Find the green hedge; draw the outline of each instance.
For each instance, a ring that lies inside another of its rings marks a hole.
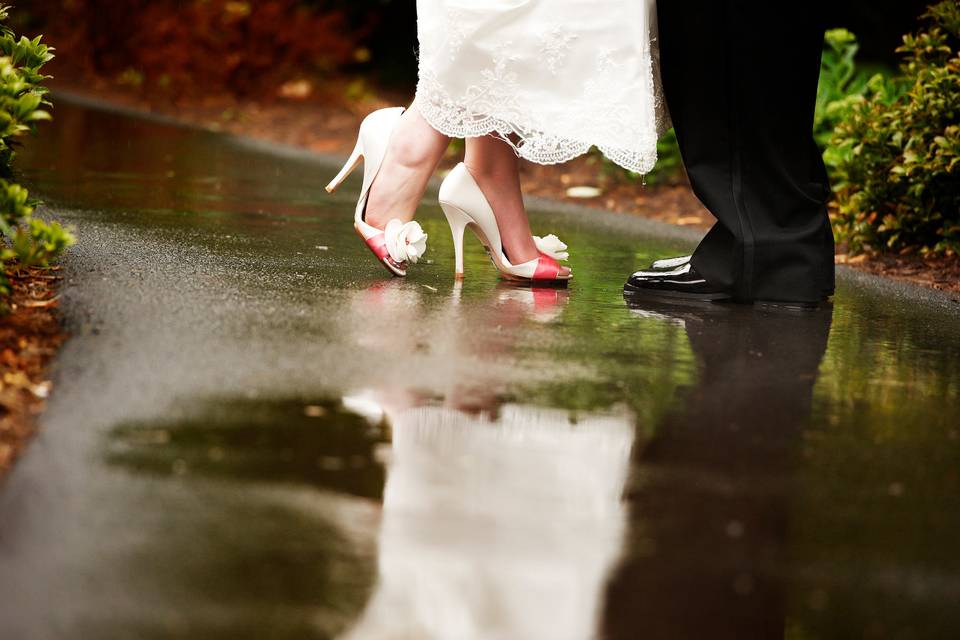
[[[905,37],[898,51],[903,57],[899,76],[891,79],[876,74],[848,97],[832,104],[837,121],[825,154],[833,178],[836,195],[835,229],[839,240],[846,241],[851,252],[889,250],[952,254],[960,251],[960,46],[960,5],[954,0],[947,0],[931,6],[923,17],[924,25],[920,32]]]
[[[42,83],[48,78],[41,73],[42,66],[53,58],[52,50],[41,42],[40,36],[32,40],[25,37],[18,39],[10,29],[3,25],[8,17],[8,7],[0,5],[0,233],[4,239],[0,247],[0,259],[4,267],[0,272],[0,297],[11,294],[6,271],[32,266],[46,266],[74,241],[73,236],[56,222],[47,222],[33,217],[34,205],[26,189],[13,181],[12,165],[18,138],[33,131],[36,123],[50,118],[47,90]]]

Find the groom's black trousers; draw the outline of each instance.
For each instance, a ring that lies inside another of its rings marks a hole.
[[[823,161],[811,135],[824,29],[821,0],[805,3],[780,3],[756,0],[658,0],[662,74],[668,107],[677,133],[684,164],[695,193],[718,220],[694,253],[693,266],[711,283],[730,289],[738,300],[816,301],[833,288],[834,268],[833,238],[825,204],[830,192]]]

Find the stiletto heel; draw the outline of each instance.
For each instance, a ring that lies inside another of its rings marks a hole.
[[[572,273],[561,274],[560,260],[567,260],[566,245],[552,234],[543,238],[532,236],[541,256],[527,262],[515,265],[511,264],[503,250],[501,236],[495,215],[486,198],[464,164],[460,162],[446,177],[440,187],[439,196],[440,205],[450,225],[453,236],[456,263],[455,274],[460,279],[463,275],[463,231],[469,226],[486,248],[496,268],[506,278],[524,281],[566,281],[572,278]]]
[[[405,109],[399,108],[380,109],[368,115],[361,125],[356,146],[342,169],[325,189],[332,194],[352,172],[362,159],[364,164],[364,178],[355,213],[354,228],[369,248],[389,272],[397,276],[405,276],[408,263],[416,263],[425,251],[427,236],[416,221],[404,223],[397,219],[390,220],[383,231],[365,222],[366,208],[370,190],[383,162],[392,133]]]
[[[325,188],[328,193],[334,193],[337,189],[355,169],[359,164],[363,157],[363,153],[362,140],[358,138],[356,145],[348,160],[339,173]]]
[[[463,253],[463,246],[464,232],[471,219],[463,211],[451,204],[446,204],[441,202],[441,208],[450,226],[452,234],[455,254],[455,278],[462,279],[464,274]]]

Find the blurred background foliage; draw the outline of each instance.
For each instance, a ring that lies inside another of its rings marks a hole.
[[[130,72],[140,75],[143,81],[176,90],[228,90],[243,94],[265,89],[308,73],[353,72],[370,76],[379,84],[411,90],[416,78],[416,2],[409,0],[126,0],[23,0],[17,5],[16,28],[45,34],[72,61],[108,75]],[[832,6],[829,23],[859,34],[864,61],[894,64],[893,51],[926,4],[921,0],[849,0]]]
[[[83,0],[23,0],[15,17],[17,30],[43,34],[58,46],[59,58],[55,73],[78,71],[111,80],[154,97],[160,95],[174,100],[224,94],[243,99],[265,101],[309,95],[348,102],[369,94],[386,93],[397,100],[411,95],[416,81],[416,2],[410,0]],[[935,72],[948,67],[951,54],[928,56],[917,47],[902,49],[904,35],[922,28],[924,46],[956,48],[949,11],[958,9],[956,0],[939,3],[941,13],[917,23],[931,0],[849,0],[831,5],[814,130],[839,193],[833,210],[839,237],[851,251],[910,250],[949,254],[957,251],[960,234],[955,209],[956,191],[955,132],[943,123],[958,120],[954,94],[955,72]],[[654,173],[643,179],[650,184],[683,180],[682,165],[672,132],[660,142],[660,161]],[[607,163],[597,163],[617,180],[640,180]],[[936,91],[945,102],[935,109],[925,97]],[[853,144],[857,136],[871,139],[868,145]],[[907,125],[912,133],[892,137]],[[920,85],[912,82],[919,73],[926,78]],[[940,74],[935,83],[924,70]],[[787,77],[762,81],[790,82]],[[946,36],[929,35],[937,28]],[[775,42],[775,32],[764,36]]]
[[[177,94],[227,92],[243,96],[255,95],[295,76],[330,74],[346,66],[363,40],[365,26],[349,24],[347,11],[300,3],[295,0],[268,0],[261,2],[244,2],[233,0],[200,0],[184,3],[176,0],[62,0],[30,2],[22,19],[36,29],[42,29],[72,66],[104,76],[117,77],[126,83]]]
[[[0,260],[3,264],[0,274],[0,310],[7,311],[6,297],[12,292],[7,272],[33,266],[46,266],[74,241],[71,234],[57,223],[33,218],[34,204],[27,190],[15,182],[12,164],[15,158],[15,150],[23,135],[33,132],[36,123],[50,119],[48,93],[43,83],[48,78],[42,72],[43,66],[53,59],[53,51],[37,37],[29,39],[24,36],[19,37],[4,24],[8,18],[8,8],[0,4],[0,239]]]

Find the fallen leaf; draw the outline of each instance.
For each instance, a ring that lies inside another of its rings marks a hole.
[[[32,308],[44,308],[56,305],[60,297],[59,295],[58,295],[46,300],[38,301],[25,301],[21,304],[25,307]]]

